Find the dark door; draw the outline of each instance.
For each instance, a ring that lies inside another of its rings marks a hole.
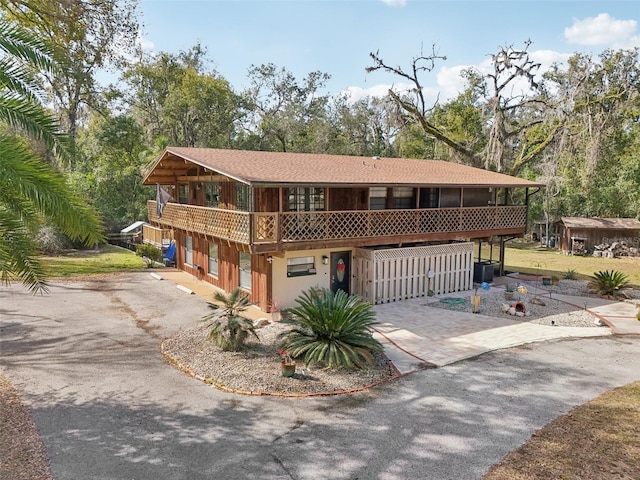
[[[350,281],[351,277],[350,266],[351,252],[339,252],[331,253],[331,289],[334,293],[342,289],[345,293],[350,294]]]

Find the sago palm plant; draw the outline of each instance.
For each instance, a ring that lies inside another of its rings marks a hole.
[[[288,310],[293,316],[285,321],[294,325],[291,330],[283,334],[283,346],[292,357],[301,357],[308,366],[314,364],[328,367],[361,368],[374,362],[374,354],[382,352],[383,347],[372,335],[369,327],[377,323],[372,306],[355,296],[351,296],[340,290],[335,293],[327,289],[318,290],[312,289],[305,292],[296,299],[298,306]]]
[[[612,270],[610,271],[602,271],[596,272],[591,276],[590,287],[601,295],[610,296],[617,296],[623,293],[621,292],[630,286],[627,275],[619,271]]]
[[[238,288],[228,294],[220,292],[216,292],[214,296],[214,300],[222,305],[210,304],[208,306],[216,311],[203,317],[203,321],[209,321],[207,328],[210,328],[208,338],[213,339],[217,346],[226,351],[238,351],[243,347],[250,334],[255,336],[259,340],[255,327],[250,320],[241,316],[241,313],[249,307],[250,303],[248,295]]]

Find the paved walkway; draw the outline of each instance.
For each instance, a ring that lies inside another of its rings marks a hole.
[[[430,366],[444,366],[488,352],[530,343],[561,339],[607,336],[613,334],[640,334],[640,324],[635,317],[636,309],[632,304],[597,298],[562,295],[553,293],[551,297],[573,305],[578,309],[585,308],[599,318],[611,328],[547,326],[515,320],[428,307],[427,302],[439,300],[435,298],[420,298],[373,306],[381,324],[376,327],[374,336],[384,345],[386,354],[400,373],[405,374]],[[215,287],[177,269],[157,269],[152,275],[175,282],[186,294],[196,294],[211,301]],[[247,312],[252,319],[269,316],[256,307]],[[479,295],[488,293],[480,290]]]
[[[401,373],[409,373],[425,366],[444,366],[491,351],[537,342],[561,339],[606,336],[613,334],[640,334],[640,324],[635,317],[636,307],[630,303],[618,302],[597,298],[552,294],[552,298],[574,305],[578,309],[584,308],[602,320],[609,328],[579,327],[567,327],[536,324],[503,318],[491,317],[463,312],[428,307],[427,302],[438,299],[420,298],[374,306],[378,317],[384,321],[377,328],[377,337],[385,346],[385,353]]]

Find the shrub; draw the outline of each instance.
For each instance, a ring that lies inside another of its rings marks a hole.
[[[596,272],[591,276],[590,287],[602,295],[609,296],[616,296],[622,293],[622,291],[630,286],[627,275],[621,272],[612,270],[610,271],[602,271]]]
[[[335,293],[327,289],[318,290],[312,289],[305,292],[296,299],[298,306],[291,308],[292,318],[283,321],[293,324],[294,328],[283,334],[283,347],[294,357],[304,356],[303,360],[307,365],[318,364],[328,367],[361,368],[374,363],[374,354],[382,352],[383,347],[371,334],[369,327],[376,324],[374,312],[370,304],[363,302],[358,296],[351,296],[340,290]]]
[[[217,346],[226,351],[238,351],[243,347],[246,340],[251,333],[259,340],[255,327],[250,320],[241,316],[240,313],[246,310],[250,305],[249,296],[238,288],[228,294],[220,292],[216,292],[214,296],[214,300],[221,303],[222,307],[211,303],[208,306],[216,311],[203,317],[203,321],[211,321],[207,326],[210,330],[208,338],[214,340]]]
[[[563,274],[565,279],[570,280],[576,280],[578,277],[578,275],[575,269],[567,269]]]
[[[136,254],[141,257],[145,257],[154,262],[159,262],[162,258],[162,251],[153,245],[143,243],[136,246]],[[152,264],[147,264],[150,266]]]
[[[65,236],[52,226],[44,225],[36,234],[35,239],[39,246],[42,253],[46,255],[58,255],[64,250],[70,248],[71,244],[66,236]]]

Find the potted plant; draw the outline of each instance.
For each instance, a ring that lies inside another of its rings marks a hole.
[[[295,373],[296,366],[296,362],[292,359],[286,350],[281,350],[277,353],[281,356],[281,370],[282,376],[287,377],[292,377]]]
[[[272,319],[272,322],[279,322],[281,319],[281,307],[277,300],[272,300],[270,311]]]
[[[512,300],[514,296],[515,289],[515,285],[507,283],[506,285],[505,283],[505,290],[504,295],[506,300]]]

